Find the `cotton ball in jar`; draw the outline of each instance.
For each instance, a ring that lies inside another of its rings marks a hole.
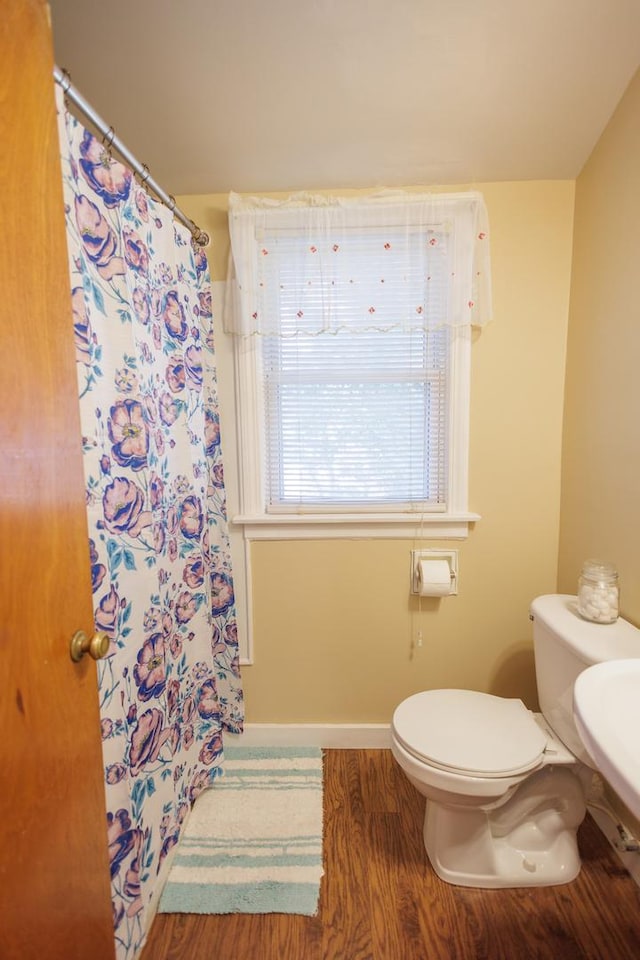
[[[578,590],[578,611],[585,619],[601,623],[613,623],[619,615],[619,601],[618,578],[617,572],[613,564],[602,561],[586,561],[583,567],[579,581]]]

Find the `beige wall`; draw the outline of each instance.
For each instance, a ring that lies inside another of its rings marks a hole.
[[[576,184],[575,235],[566,380],[559,566],[559,589],[571,590],[583,560],[594,556],[613,560],[620,569],[622,614],[640,626],[640,286],[640,72],[631,84]]]
[[[640,272],[640,77],[637,73],[576,183],[574,251],[565,395],[558,589],[571,591],[583,559],[595,556],[614,560],[620,573],[622,615],[640,626],[640,300],[637,279]],[[634,819],[609,788],[608,798],[630,828],[640,832],[640,821]]]
[[[564,182],[481,183],[491,222],[495,321],[476,338],[472,350],[470,509],[482,515],[466,542],[448,542],[460,551],[459,596],[420,602],[409,595],[409,550],[434,542],[374,541],[259,542],[253,545],[255,663],[243,668],[248,722],[386,722],[401,699],[418,690],[441,686],[469,687],[521,698],[536,707],[535,688],[528,605],[534,595],[556,591],[560,494],[561,435],[575,184]],[[225,279],[228,244],[224,196],[180,197],[180,205],[214,237],[211,258],[213,279]],[[423,633],[423,648],[413,646],[418,629]],[[226,339],[219,326],[217,337]]]

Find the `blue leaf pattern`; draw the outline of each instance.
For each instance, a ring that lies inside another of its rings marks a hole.
[[[127,168],[110,157],[101,142],[66,112],[59,98],[59,119],[71,286],[71,308],[77,360],[89,530],[89,547],[96,627],[107,632],[111,641],[109,656],[99,663],[99,684],[113,906],[117,960],[133,960],[143,941],[165,856],[177,840],[191,803],[220,774],[223,729],[241,731],[244,716],[220,445],[208,267],[204,250],[194,247],[187,231],[175,224],[169,211],[147,195]]]

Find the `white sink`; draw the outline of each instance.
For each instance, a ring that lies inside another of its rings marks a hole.
[[[604,661],[588,668],[578,676],[574,688],[574,717],[579,734],[588,752],[602,774],[635,817],[640,818],[640,658]]]

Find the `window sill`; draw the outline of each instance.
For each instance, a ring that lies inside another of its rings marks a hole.
[[[243,527],[245,540],[318,539],[467,539],[470,525],[481,519],[480,515],[473,513],[447,514],[412,514],[316,514],[236,516],[232,518],[232,525]]]

